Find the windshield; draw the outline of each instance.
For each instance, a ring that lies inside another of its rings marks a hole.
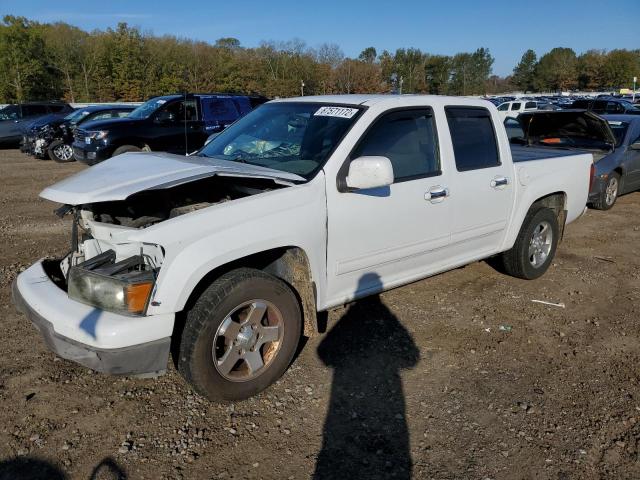
[[[19,118],[20,114],[20,109],[18,105],[8,105],[0,110],[0,120],[6,120],[15,119]]]
[[[277,102],[266,104],[254,110],[218,135],[200,151],[198,155],[252,164],[296,174],[309,178],[320,168],[354,122],[361,111],[359,107],[334,106],[312,103]]]
[[[623,144],[622,143],[630,123],[618,121],[608,121],[609,125],[615,137],[616,141],[615,146],[618,147]]]
[[[86,110],[83,109],[79,109],[74,111],[68,115],[64,117],[64,120],[67,120],[74,124],[78,123],[81,119],[87,116],[90,112]]]
[[[159,108],[167,102],[167,98],[155,98],[146,102],[139,106],[129,113],[128,118],[145,119],[149,117],[152,114]]]

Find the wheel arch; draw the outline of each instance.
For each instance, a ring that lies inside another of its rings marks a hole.
[[[303,315],[303,335],[308,338],[318,333],[318,326],[316,302],[317,293],[308,256],[302,248],[295,246],[286,246],[267,250],[251,254],[228,262],[218,266],[203,275],[189,294],[179,317],[193,306],[202,293],[213,281],[229,271],[239,268],[252,268],[263,271],[278,278],[286,283],[292,290],[298,299]],[[173,330],[182,328],[177,320]]]
[[[529,212],[533,209],[540,207],[550,208],[555,212],[558,222],[559,234],[559,241],[562,240],[566,223],[567,211],[567,194],[562,191],[558,191],[539,198],[533,202],[528,211]]]

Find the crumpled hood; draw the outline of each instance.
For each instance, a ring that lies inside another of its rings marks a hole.
[[[215,175],[274,179],[278,183],[289,184],[306,180],[295,174],[237,162],[195,156],[189,157],[164,153],[149,153],[137,152],[122,154],[107,160],[67,178],[45,189],[40,193],[40,197],[59,203],[73,205],[123,200],[135,193],[146,190],[163,189]]]

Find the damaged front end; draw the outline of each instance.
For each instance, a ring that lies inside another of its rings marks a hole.
[[[232,201],[271,190],[285,187],[269,179],[214,176],[167,188],[137,192],[124,200],[100,202],[74,206],[66,205],[57,211],[58,216],[73,215],[71,250],[59,263],[59,274],[61,286],[66,289],[70,298],[107,311],[132,316],[145,315],[155,290],[155,283],[165,256],[164,249],[158,245],[130,240],[137,231],[170,219],[222,203]]]
[[[68,293],[69,298],[103,310],[125,315],[138,316],[145,314],[155,287],[155,282],[164,257],[164,250],[159,245],[127,241],[125,237],[133,229],[102,225],[89,219],[92,213],[79,207],[64,206],[56,212],[61,216],[68,214],[73,215],[71,247],[70,253],[60,260],[47,262],[49,277]]]

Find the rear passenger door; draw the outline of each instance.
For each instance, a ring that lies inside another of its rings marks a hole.
[[[452,255],[459,260],[467,260],[484,257],[496,252],[501,244],[508,224],[514,199],[513,168],[510,162],[502,162],[501,157],[508,154],[499,152],[499,144],[490,111],[482,107],[466,107],[453,106],[444,108],[451,136],[456,172],[452,175],[450,196],[452,212],[451,237],[451,247]]]

